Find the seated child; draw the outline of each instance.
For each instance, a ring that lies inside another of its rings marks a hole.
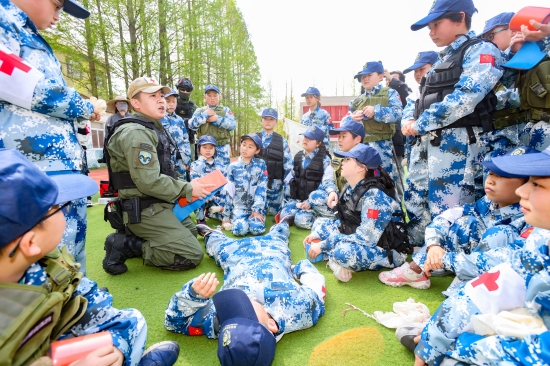
[[[112,305],[112,296],[107,291],[99,289],[95,283],[79,272],[80,265],[76,263],[65,247],[57,249],[65,228],[65,212],[72,207],[68,204],[73,200],[92,195],[98,190],[97,184],[85,175],[71,174],[48,177],[20,153],[10,149],[0,149],[0,188],[2,203],[0,207],[0,307],[10,310],[0,318],[3,340],[0,344],[1,363],[14,364],[29,364],[46,355],[51,341],[75,337],[107,331],[112,335],[113,347],[102,347],[71,365],[151,365],[155,360],[157,365],[173,365],[178,358],[179,348],[177,342],[163,342],[153,346],[142,355],[147,335],[146,323],[141,313],[135,309],[116,310]]]
[[[317,217],[328,217],[333,218],[334,214],[327,205],[328,194],[337,190],[334,180],[334,172],[331,166],[331,158],[323,142],[325,136],[323,131],[317,127],[313,126],[308,128],[303,134],[302,145],[304,149],[295,155],[292,175],[285,178],[285,195],[290,198],[283,206],[282,212],[277,217],[283,217],[289,215],[295,218],[294,222],[297,227],[310,230]]]
[[[529,177],[504,172],[489,161],[480,163],[491,170],[485,182],[485,189],[486,195],[474,203],[449,209],[439,215],[427,226],[425,234],[425,244],[418,252],[413,255],[413,261],[391,271],[379,273],[379,280],[388,286],[399,287],[406,285],[420,289],[428,289],[430,285],[429,272],[424,272],[424,263],[439,264],[435,268],[440,268],[457,273],[470,263],[464,258],[475,249],[486,251],[493,248],[508,245],[514,238],[508,240],[508,235],[498,235],[499,231],[506,231],[507,224],[518,230],[524,229],[523,213],[520,211],[519,198],[515,193],[516,189],[525,183]],[[537,151],[528,147],[519,147],[510,152],[506,156],[527,154]],[[481,240],[485,233],[491,228],[495,228],[488,237]]]
[[[410,249],[404,229],[404,217],[401,210],[401,206],[395,199],[394,185],[388,175],[380,165],[382,161],[377,150],[367,145],[359,144],[347,152],[336,152],[336,156],[343,157],[342,175],[347,181],[337,205],[337,220],[320,218],[313,224],[312,234],[305,238],[304,245],[314,239],[322,239],[317,243],[311,244],[308,254],[312,259],[324,252],[328,257],[328,264],[337,279],[344,282],[350,281],[353,271],[376,270],[382,267],[392,267],[401,265],[405,260]]]
[[[216,141],[211,135],[203,135],[198,140],[197,144],[198,148],[199,158],[191,163],[190,170],[190,179],[192,180],[200,178],[216,170],[220,170],[223,174],[225,172],[215,159],[216,149]],[[212,199],[212,200],[195,212],[197,224],[206,224],[206,211],[210,211],[209,217],[222,221],[221,211],[223,211],[221,194],[217,193]]]
[[[274,131],[278,121],[278,114],[276,110],[271,108],[265,108],[262,113],[262,124],[263,130],[258,134],[262,140],[263,148],[258,156],[266,162],[268,174],[267,203],[267,215],[276,215],[281,209],[284,193],[284,178],[291,173],[293,165],[293,161],[290,149],[287,140],[279,134]]]
[[[516,190],[527,223],[535,228],[528,236],[523,247],[517,250],[509,248],[497,248],[492,250],[502,252],[503,258],[498,270],[492,272],[491,268],[497,263],[486,261],[480,261],[481,271],[490,271],[471,281],[462,289],[444,301],[433,315],[421,333],[419,342],[415,349],[416,360],[415,365],[440,364],[446,356],[461,364],[492,365],[550,365],[550,353],[547,348],[550,343],[550,318],[548,310],[550,306],[550,260],[549,256],[550,228],[550,147],[543,152],[516,156],[507,156],[495,157],[492,161],[497,168],[509,174],[530,176],[529,181]],[[536,329],[528,327],[502,327],[496,336],[494,332],[475,333],[472,321],[480,317],[495,316],[501,311],[522,311],[524,320],[541,324]],[[519,331],[512,335],[509,330]]]
[[[224,190],[224,205],[222,225],[225,229],[230,224],[233,235],[243,236],[250,232],[252,235],[258,235],[265,232],[266,200],[267,178],[267,168],[264,160],[255,157],[260,151],[262,147],[262,142],[259,136],[255,134],[241,136],[240,153],[240,158],[235,162],[230,164],[227,169],[227,178],[228,182]]]

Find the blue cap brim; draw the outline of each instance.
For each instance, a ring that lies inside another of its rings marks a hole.
[[[321,95],[316,94],[304,93],[300,95],[302,96],[300,97],[304,97],[308,95],[313,95],[318,97]]]
[[[65,0],[63,6],[63,10],[68,14],[77,18],[81,19],[85,19],[89,17],[90,16],[90,12],[79,4],[70,0]]]
[[[59,175],[55,175],[49,176],[56,184],[58,187],[58,195],[55,204],[59,204],[94,195],[99,189],[97,184],[94,180],[83,174],[61,174]]]
[[[484,166],[489,170],[502,177],[507,178],[516,178],[525,179],[529,177],[528,175],[524,175],[512,174],[504,171],[496,166],[493,161],[485,161],[479,163],[483,165]]]
[[[176,93],[169,93],[167,94],[166,94],[162,97],[166,98],[170,96],[173,96],[178,97],[178,94]]]
[[[229,319],[240,318],[244,318],[258,322],[258,319],[250,299],[241,289],[228,289],[217,292],[212,298],[220,324],[222,324]]]
[[[408,73],[427,64],[427,63],[416,62],[411,66],[407,68],[403,71],[404,74]]]
[[[536,176],[540,177],[545,176],[550,176],[550,155],[544,152],[539,152],[541,153],[528,154],[517,156],[501,156],[492,159],[492,163],[499,169],[508,174],[519,175],[527,177],[530,176]]]
[[[338,128],[336,129],[330,129],[329,132],[330,135],[336,135],[340,133],[341,132],[345,132],[350,130],[343,128]]]
[[[421,29],[427,26],[429,22],[436,20],[438,18],[446,12],[435,12],[429,14],[425,17],[412,25],[411,25],[410,29],[413,31],[416,31]]]
[[[337,151],[339,152],[334,152],[334,155],[341,158],[349,157],[356,158],[351,152],[347,152]]]
[[[527,70],[530,69],[539,63],[546,55],[546,53],[542,52],[536,42],[529,42],[525,42],[519,50],[509,62],[503,64],[504,67],[523,70]]]

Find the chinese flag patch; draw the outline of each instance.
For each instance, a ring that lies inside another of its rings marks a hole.
[[[481,54],[480,57],[480,64],[489,63],[493,66],[495,65],[495,58],[493,55],[489,54]]]
[[[188,326],[189,335],[192,336],[198,336],[203,335],[203,333],[201,329],[197,327]]]
[[[379,214],[379,210],[372,209],[368,209],[367,216],[367,218],[376,219],[378,218]]]
[[[525,239],[528,238],[531,233],[534,229],[535,228],[531,227],[527,229],[521,233],[520,237]]]
[[[267,176],[268,176],[268,170],[264,170],[264,175]]]

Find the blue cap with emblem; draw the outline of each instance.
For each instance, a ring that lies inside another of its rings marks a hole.
[[[360,143],[354,147],[348,152],[335,152],[334,155],[342,158],[349,157],[357,159],[361,163],[366,165],[370,169],[377,169],[382,163],[381,158],[377,150],[367,145]]]
[[[263,147],[262,139],[256,134],[252,133],[253,134],[249,134],[241,136],[240,140],[241,142],[246,139],[250,139],[255,143],[258,148],[258,149],[262,149]]]
[[[197,145],[200,146],[206,144],[212,144],[216,146],[217,144],[217,143],[213,136],[209,135],[202,135],[198,140]]]
[[[278,113],[275,109],[271,108],[267,108],[263,110],[262,114],[262,118],[265,117],[271,117],[275,119],[278,119]]]
[[[208,91],[214,91],[218,93],[219,95],[220,91],[219,89],[216,85],[210,84],[206,86],[204,91],[205,95]]]
[[[497,158],[493,158],[493,160],[480,162],[484,166],[491,171],[505,178],[521,178],[525,179],[529,177],[529,175],[521,174],[516,173],[518,172],[507,172],[499,168],[494,162],[494,160],[499,158],[498,156]],[[510,151],[501,157],[514,156],[519,156],[527,154],[539,153],[539,151],[530,147],[526,146],[520,146]]]
[[[2,148],[0,152],[0,190],[3,200],[0,206],[0,249],[15,239],[34,227],[48,212],[54,205],[93,195],[98,191],[98,185],[90,178],[81,174],[62,174],[49,177],[19,152],[15,150]]]
[[[502,26],[509,25],[510,21],[514,15],[516,13],[512,12],[506,12],[497,15],[494,17],[486,21],[483,31],[476,36],[481,37],[482,37],[487,33],[499,26]]]
[[[438,58],[438,53],[434,51],[427,51],[423,52],[419,52],[417,56],[413,65],[405,69],[403,72],[405,74],[416,69],[421,67],[427,64],[434,64]]]
[[[516,177],[527,177],[531,176],[542,177],[546,177],[550,176],[550,146],[541,152],[537,150],[524,146],[516,148],[507,154],[503,156],[493,158],[491,162],[494,166],[504,173]],[[494,170],[487,165],[486,165],[489,169]]]
[[[324,141],[325,133],[319,128],[315,126],[311,126],[304,132],[300,134],[303,135],[309,139],[314,140],[316,140],[322,142]]]
[[[274,358],[276,347],[276,340],[274,334],[263,325],[259,321],[251,301],[243,291],[239,289],[226,289],[215,294],[212,298],[220,325],[220,331],[218,341],[218,357],[222,366],[239,365],[243,366],[247,365],[264,366],[271,365]]]
[[[313,95],[319,97],[321,96],[320,92],[317,88],[313,87],[309,87],[306,91],[305,93],[301,94],[301,97],[305,97],[307,95]]]
[[[416,31],[421,29],[447,12],[453,11],[456,12],[463,12],[471,16],[477,11],[474,5],[472,0],[434,0],[434,1],[428,15],[412,25],[410,26],[411,30]]]
[[[348,131],[352,133],[361,137],[361,142],[365,136],[365,132],[364,127],[362,122],[357,122],[353,120],[350,116],[345,116],[342,120],[339,128],[329,130],[329,134],[336,135],[342,132]]]
[[[170,96],[173,96],[178,97],[179,94],[178,93],[175,89],[170,89],[170,92],[166,94],[165,93],[163,97],[166,98]]]
[[[363,70],[357,75],[368,75],[374,73],[372,72],[377,72],[383,74],[384,72],[384,68],[382,63],[378,61],[370,61],[372,62],[368,62],[363,66]]]

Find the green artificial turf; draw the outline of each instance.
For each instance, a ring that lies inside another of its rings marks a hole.
[[[378,281],[378,271],[367,271],[353,274],[352,280],[347,283],[338,282],[324,262],[314,264],[326,278],[326,312],[315,327],[285,335],[278,344],[274,365],[390,365],[394,366],[414,363],[414,356],[397,341],[394,329],[388,329],[357,311],[350,311],[342,318],[342,313],[348,306],[344,303],[349,302],[371,314],[375,311],[392,311],[392,303],[412,298],[427,305],[432,313],[444,299],[441,293],[450,284],[452,277],[433,278],[430,290],[417,290],[409,287],[397,288],[388,287]],[[96,205],[88,210],[87,257],[87,275],[102,287],[107,287],[114,297],[114,306],[118,308],[134,307],[142,312],[148,324],[148,345],[164,340],[175,340],[180,344],[181,352],[177,365],[217,365],[217,341],[208,339],[204,336],[192,337],[172,333],[163,328],[164,312],[170,298],[186,282],[204,272],[215,272],[222,282],[223,272],[208,255],[196,269],[185,272],[172,272],[144,266],[139,258],[127,260],[128,272],[118,276],[110,276],[103,271],[101,262],[104,256],[103,244],[105,238],[112,230],[107,222],[103,221],[103,205]],[[290,241],[293,263],[305,258],[302,240],[309,232],[292,226]],[[318,346],[315,359],[310,360],[313,350]],[[273,218],[268,216],[267,225],[272,226]],[[217,221],[209,221],[210,226],[217,225]]]

